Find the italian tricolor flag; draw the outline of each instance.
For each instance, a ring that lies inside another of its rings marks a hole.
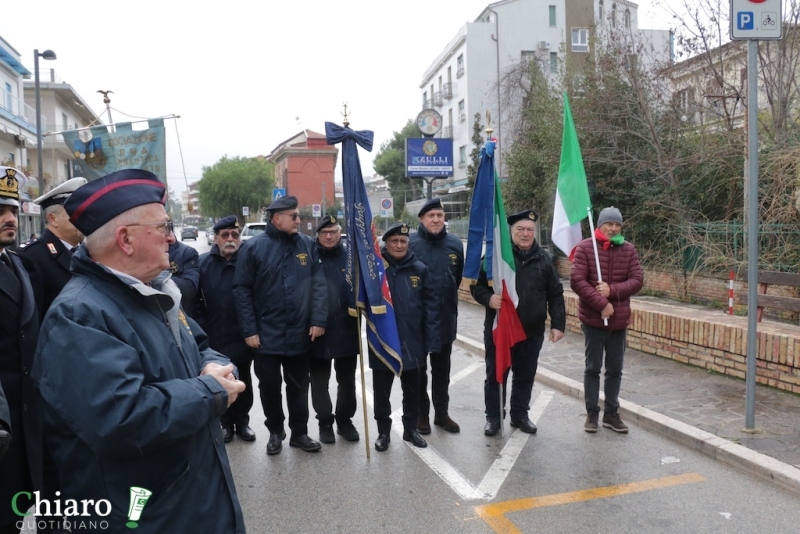
[[[564,92],[564,121],[562,143],[562,148],[556,194],[551,238],[554,244],[572,260],[575,248],[582,239],[581,221],[588,216],[591,208],[586,174],[581,154],[579,143],[572,116],[567,94]]]
[[[506,213],[504,207],[499,177],[495,175],[494,186],[494,209],[492,275],[494,292],[502,296],[502,305],[495,318],[493,326],[493,339],[496,350],[496,379],[501,385],[506,371],[511,365],[511,348],[517,343],[526,339],[526,335],[520,321],[517,311],[517,307],[519,300],[516,288],[516,271],[510,236],[509,227],[506,221]]]

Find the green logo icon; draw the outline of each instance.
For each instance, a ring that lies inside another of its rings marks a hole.
[[[127,528],[138,528],[138,521],[142,514],[144,507],[152,493],[150,490],[139,487],[130,487],[130,502],[128,516],[129,521],[126,524]]]

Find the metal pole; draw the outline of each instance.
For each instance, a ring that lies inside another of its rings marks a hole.
[[[40,97],[39,55],[38,49],[34,49],[34,66],[35,96],[36,127],[37,141],[37,172],[40,182],[41,192],[44,193],[46,189],[44,181],[43,165],[42,144],[41,108]]]
[[[425,179],[427,183],[427,199],[428,201],[432,200],[432,182],[434,178],[430,177],[431,178],[425,178]]]
[[[747,213],[748,259],[748,312],[747,345],[746,400],[746,430],[755,429],[755,405],[756,359],[758,350],[757,327],[758,236],[758,132],[757,128],[758,92],[757,59],[759,40],[748,40],[747,59],[747,84],[748,88],[747,103],[748,114],[747,118],[748,140],[748,171],[749,175]]]

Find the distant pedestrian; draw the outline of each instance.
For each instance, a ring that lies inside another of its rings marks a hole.
[[[322,219],[316,229],[317,238],[316,247],[324,270],[328,292],[328,309],[326,334],[314,341],[314,348],[310,362],[311,399],[319,424],[320,442],[325,443],[335,443],[332,423],[336,422],[338,434],[348,441],[359,441],[359,434],[352,422],[356,409],[356,389],[355,376],[358,358],[360,334],[356,317],[349,312],[355,310],[355,299],[345,277],[346,271],[347,250],[342,239],[341,227],[336,217],[329,215]],[[335,412],[329,391],[329,385],[332,363],[336,373],[337,391]]]
[[[386,275],[391,294],[402,351],[402,371],[400,378],[402,388],[403,428],[403,440],[411,442],[414,446],[422,448],[427,447],[427,443],[421,436],[417,428],[419,417],[420,376],[428,353],[439,351],[439,300],[428,268],[408,249],[409,227],[404,223],[399,223],[387,229],[382,238],[385,244],[380,251],[386,263]],[[373,374],[374,408],[378,431],[375,447],[377,451],[385,451],[389,447],[392,422],[390,396],[395,374],[370,350],[370,364]]]
[[[243,339],[237,316],[233,291],[233,283],[241,240],[241,231],[237,217],[232,215],[221,219],[213,226],[214,244],[209,252],[200,255],[199,260],[200,279],[199,284],[199,302],[195,307],[197,315],[196,320],[208,335],[210,347],[228,357],[239,370],[239,378],[247,387],[221,417],[221,423],[224,433],[224,441],[229,444],[237,434],[242,441],[251,442],[256,439],[256,434],[249,425],[249,412],[252,407],[254,398],[251,369],[254,354]]]
[[[503,383],[503,406],[500,405],[500,387],[496,378],[496,349],[493,338],[493,325],[496,315],[502,304],[502,298],[488,284],[486,271],[481,269],[477,283],[470,288],[476,301],[486,307],[484,334],[486,373],[484,388],[486,423],[484,435],[493,436],[498,433],[505,414],[506,385],[509,373],[513,373],[510,401],[510,425],[529,434],[537,433],[537,427],[529,418],[530,402],[548,315],[550,316],[550,342],[558,342],[563,336],[566,323],[566,316],[562,285],[552,261],[552,256],[535,241],[535,225],[539,215],[533,210],[526,210],[506,217],[510,228],[513,254],[516,273],[516,291],[519,298],[517,312],[527,338],[511,347],[511,367],[506,372]],[[495,248],[495,254],[501,252]]]
[[[622,421],[618,413],[619,403],[618,397],[621,385],[627,328],[630,320],[630,298],[641,290],[643,283],[643,275],[636,248],[621,235],[623,220],[620,210],[614,207],[608,207],[600,211],[594,236],[580,242],[576,247],[570,279],[572,289],[579,297],[579,316],[585,338],[585,357],[584,392],[587,417],[584,426],[586,432],[595,433],[598,428],[599,410],[599,376],[605,359],[604,405],[603,426],[620,433],[628,433],[628,428]],[[598,274],[593,242],[596,241],[600,270]]]
[[[197,314],[196,306],[200,280],[199,255],[196,249],[182,242],[175,240],[169,247],[169,270],[172,275],[172,279],[178,287],[181,293],[181,304],[185,313],[190,317],[195,318]]]
[[[248,346],[255,351],[254,368],[258,378],[261,401],[270,435],[266,451],[268,455],[280,454],[285,436],[283,402],[281,388],[285,381],[291,434],[290,445],[308,452],[319,451],[322,445],[308,436],[308,419],[309,361],[314,341],[325,334],[328,310],[325,277],[313,240],[297,231],[300,221],[297,197],[285,196],[274,201],[267,209],[269,214],[265,232],[246,241],[239,251],[233,290],[242,335]]]
[[[425,203],[418,213],[420,224],[417,232],[410,236],[410,247],[417,259],[423,262],[428,268],[439,299],[440,330],[439,335],[441,346],[439,351],[430,353],[431,381],[431,394],[434,411],[433,424],[449,432],[459,432],[461,427],[449,416],[449,391],[452,345],[457,333],[458,300],[458,291],[462,278],[464,262],[464,248],[460,239],[448,233],[445,224],[445,212],[440,198],[436,198]],[[420,417],[417,430],[423,435],[431,432],[429,413],[431,402],[427,392],[427,363],[421,370],[420,393]]]

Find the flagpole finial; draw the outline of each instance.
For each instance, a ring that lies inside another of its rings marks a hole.
[[[346,128],[349,127],[350,122],[348,121],[349,114],[347,110],[348,105],[346,101],[345,103],[344,101],[343,106],[344,111],[341,113],[344,118],[343,122],[343,126]]]
[[[494,130],[491,126],[490,126],[485,129],[485,130],[488,139],[490,139],[492,138],[492,134]]]

